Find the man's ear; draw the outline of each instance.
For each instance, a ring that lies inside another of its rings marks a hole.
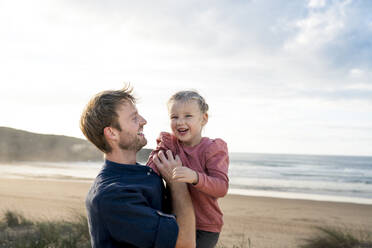
[[[116,141],[118,138],[118,134],[116,130],[114,128],[110,127],[105,127],[103,131],[104,131],[104,135],[107,142],[110,143],[113,141]]]
[[[208,120],[208,116],[209,118],[208,113],[204,113],[202,117],[202,124],[203,126],[207,124]]]

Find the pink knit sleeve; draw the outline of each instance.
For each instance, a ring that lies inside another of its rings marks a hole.
[[[227,194],[229,178],[228,180],[228,173],[229,159],[227,145],[222,139],[215,139],[211,145],[207,149],[205,153],[206,159],[206,173],[198,172],[199,180],[197,184],[193,186],[203,192],[211,196],[216,198],[225,196]]]
[[[157,145],[156,149],[151,152],[148,160],[146,164],[146,165],[150,167],[159,175],[160,175],[155,163],[153,161],[153,156],[162,150],[162,151],[166,152],[167,150],[171,150],[174,156],[176,153],[176,147],[174,143],[173,138],[171,134],[166,132],[162,132],[158,135],[160,136],[156,139]]]

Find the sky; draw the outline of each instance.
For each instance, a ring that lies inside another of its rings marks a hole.
[[[372,155],[372,1],[358,0],[299,0],[295,1],[277,0],[196,1],[192,0],[166,1],[86,0],[24,0],[0,1],[0,125],[39,133],[64,135],[84,138],[79,128],[79,119],[84,106],[93,95],[103,90],[123,88],[124,82],[130,82],[139,101],[136,107],[148,122],[144,129],[148,142],[147,148],[154,148],[156,138],[161,131],[170,131],[166,102],[171,95],[180,90],[195,89],[205,98],[210,107],[209,120],[203,132],[204,136],[225,139],[230,152],[311,154],[354,155]]]

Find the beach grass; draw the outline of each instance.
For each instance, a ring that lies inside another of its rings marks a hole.
[[[250,238],[246,237],[247,236],[243,233],[242,233],[238,235],[242,237],[241,238],[240,241],[235,243],[234,245],[230,247],[225,245],[219,241],[216,246],[216,248],[251,248],[251,242]]]
[[[82,215],[75,216],[74,221],[31,221],[27,219],[21,214],[11,211],[6,211],[2,220],[0,223],[0,248],[6,248],[10,247],[19,248],[68,248],[77,247],[86,248],[91,247],[87,221],[86,217]]]
[[[32,221],[26,218],[22,214],[8,210],[3,213],[3,216],[0,221],[0,248],[78,248],[86,248],[91,247],[88,225],[86,216],[81,214],[75,214],[73,221]],[[347,228],[323,227],[315,227],[314,234],[303,241],[299,248],[372,248],[372,236],[371,232],[361,230],[357,233],[347,230]],[[231,247],[233,248],[249,248],[254,247],[249,238],[242,234],[242,240]],[[216,248],[231,248],[219,243]]]
[[[0,222],[0,248],[70,248],[86,248],[91,247],[87,219],[84,215],[75,214],[74,221],[32,221],[27,219],[20,213],[8,210],[3,215],[3,217]],[[250,240],[243,235],[241,241],[231,247],[233,248],[250,248]],[[218,244],[216,248],[229,248],[226,246]]]
[[[372,236],[370,232],[363,230],[361,230],[357,233],[349,231],[347,228],[325,227],[316,227],[317,232],[313,236],[309,238],[304,240],[305,241],[301,248],[372,248]]]

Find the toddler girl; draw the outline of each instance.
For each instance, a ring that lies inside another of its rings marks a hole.
[[[147,165],[151,167],[157,172],[157,168],[153,160],[153,155],[161,151],[171,150],[173,154],[180,157],[183,166],[175,169],[173,173],[173,180],[187,183],[194,208],[196,220],[196,240],[197,248],[214,247],[218,240],[223,225],[222,212],[218,206],[217,199],[226,195],[228,188],[228,169],[229,161],[227,145],[222,139],[211,139],[206,137],[202,137],[202,130],[208,120],[208,106],[203,97],[194,91],[182,91],[173,95],[168,102],[168,109],[171,122],[171,126],[172,134],[164,132],[162,132],[157,140],[157,147],[150,155]]]

